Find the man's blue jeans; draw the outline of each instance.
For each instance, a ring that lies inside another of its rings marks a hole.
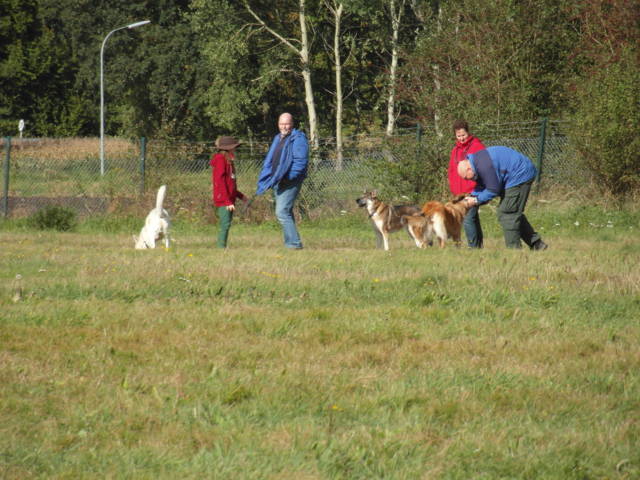
[[[302,185],[303,179],[292,181],[284,180],[277,184],[273,189],[275,196],[275,214],[283,229],[284,241],[285,247],[295,249],[299,249],[303,247],[295,224],[295,220],[293,212],[294,203],[300,191]]]
[[[483,233],[479,216],[479,206],[473,206],[468,211],[463,220],[463,225],[469,248],[483,248]]]

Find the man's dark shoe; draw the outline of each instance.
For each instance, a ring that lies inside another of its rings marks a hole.
[[[534,243],[531,247],[531,250],[546,250],[548,247],[549,246],[540,239]]]

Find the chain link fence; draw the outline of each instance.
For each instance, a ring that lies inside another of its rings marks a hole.
[[[211,204],[211,175],[209,160],[214,149],[213,142],[201,142],[146,140],[106,139],[104,172],[102,176],[99,155],[99,138],[41,139],[19,139],[3,138],[2,145],[4,154],[2,212],[5,217],[20,217],[27,216],[48,205],[61,205],[74,209],[81,217],[107,213],[138,214],[146,212],[154,203],[155,192],[160,185],[167,184],[167,207],[174,217],[196,221],[215,221]],[[355,199],[366,189],[375,188],[380,178],[373,165],[404,161],[388,147],[384,137],[353,136],[345,139],[341,154],[337,153],[335,139],[323,139],[319,149],[311,154],[309,172],[299,198],[300,214],[311,218],[341,214],[356,209]],[[540,169],[539,185],[552,188],[574,174],[562,122],[544,120],[540,122],[480,125],[472,131],[487,145],[505,145],[525,153]],[[239,189],[252,198],[251,209],[240,209],[241,218],[257,221],[273,217],[273,200],[270,193],[253,199],[255,183],[271,141],[244,139],[237,152],[236,170]],[[415,145],[416,152],[429,141],[428,135],[417,127],[399,130],[395,138]],[[441,159],[425,158],[425,162],[436,161],[442,164],[444,186],[449,151],[442,153]]]

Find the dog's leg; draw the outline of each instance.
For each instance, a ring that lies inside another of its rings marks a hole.
[[[444,248],[448,235],[446,228],[445,221],[441,216],[434,216],[433,221],[433,226],[434,232],[438,240],[440,248]]]
[[[389,245],[388,240],[389,234],[386,232],[381,232],[383,239],[384,246],[384,250],[387,251],[389,250]]]
[[[373,221],[372,223],[372,227],[376,236],[376,248],[378,249],[382,249],[383,247],[383,237],[380,231],[377,227]]]

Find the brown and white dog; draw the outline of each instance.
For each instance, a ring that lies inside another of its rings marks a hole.
[[[364,195],[355,200],[359,207],[366,207],[367,211],[372,222],[373,227],[376,234],[376,242],[378,249],[382,246],[385,250],[389,250],[389,244],[388,240],[389,234],[400,230],[407,227],[403,221],[403,216],[420,215],[420,207],[413,205],[390,205],[378,199],[376,191],[364,192]]]
[[[427,244],[432,245],[434,236],[437,237],[440,248],[444,248],[446,241],[451,237],[458,247],[461,242],[461,234],[462,222],[469,208],[464,200],[467,195],[458,195],[448,202],[444,203],[437,201],[431,201],[424,204],[420,215],[405,215],[402,220],[407,224],[408,231],[418,246],[424,248]]]

